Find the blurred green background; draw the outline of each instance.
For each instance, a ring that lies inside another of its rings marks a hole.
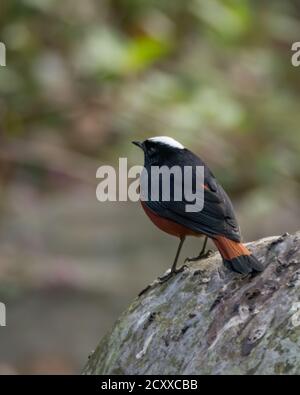
[[[142,164],[142,155],[129,141],[157,135],[170,135],[200,154],[209,165],[234,201],[245,239],[249,240],[300,229],[299,183],[300,179],[300,69],[291,65],[291,44],[300,40],[300,1],[200,0],[0,0],[0,40],[7,46],[7,67],[0,67],[0,300],[7,305],[7,327],[0,327],[0,373],[77,373],[100,338],[137,293],[170,265],[177,245],[176,240],[155,230],[136,203],[100,203],[96,201],[96,168],[102,164],[117,164],[119,157],[128,157],[131,165]],[[186,242],[183,256],[199,252],[199,240]]]

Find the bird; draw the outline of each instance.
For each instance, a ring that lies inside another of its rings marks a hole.
[[[176,165],[181,169],[189,165],[193,170],[193,183],[202,182],[204,197],[202,210],[194,212],[187,212],[185,199],[178,201],[171,198],[171,191],[169,201],[162,199],[161,192],[157,199],[151,199],[151,189],[153,181],[149,176],[147,180],[147,190],[143,192],[143,183],[140,181],[140,192],[147,194],[146,199],[140,199],[143,209],[151,221],[161,230],[179,239],[179,244],[171,269],[165,276],[158,278],[162,281],[166,281],[172,276],[185,269],[185,265],[178,269],[177,265],[184,242],[188,236],[204,237],[204,242],[200,252],[196,257],[186,258],[185,263],[200,260],[207,257],[211,251],[205,252],[208,239],[212,240],[222,257],[224,265],[232,271],[245,275],[251,274],[255,275],[263,271],[264,267],[242,242],[241,232],[239,227],[231,200],[210,169],[202,159],[173,138],[166,136],[155,136],[142,141],[132,141],[132,143],[142,149],[144,153],[144,169],[149,175],[154,166],[160,169],[164,166],[169,169]],[[204,180],[197,180],[196,166],[202,166],[204,170]],[[171,176],[171,189],[174,190],[174,180]]]

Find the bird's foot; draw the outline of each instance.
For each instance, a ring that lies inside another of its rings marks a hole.
[[[138,293],[138,297],[140,297],[147,292],[147,291],[153,287],[153,285],[151,284],[147,286],[143,289],[143,290]]]
[[[185,263],[188,262],[193,262],[205,259],[212,255],[213,251],[212,250],[208,250],[206,253],[202,253],[199,255],[195,257],[188,257],[185,259]]]
[[[187,267],[188,266],[184,264],[184,265],[179,268],[180,269],[171,270],[166,274],[164,276],[158,277],[158,282],[157,280],[153,283],[144,288],[143,290],[139,292],[138,297],[140,297],[153,287],[158,284],[162,284],[166,282],[172,277],[177,274],[183,272]]]
[[[159,283],[161,284],[167,281],[172,277],[177,274],[183,272],[187,267],[188,266],[184,264],[183,266],[182,266],[178,269],[172,270],[163,276],[162,277],[158,277]]]

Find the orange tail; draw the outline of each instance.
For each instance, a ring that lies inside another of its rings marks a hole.
[[[259,272],[263,271],[264,267],[251,253],[243,244],[229,239],[223,236],[218,236],[213,240],[223,259],[225,266],[230,269],[236,272],[243,274],[248,274],[252,272]]]

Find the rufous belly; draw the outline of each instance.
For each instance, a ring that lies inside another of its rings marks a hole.
[[[141,201],[142,206],[145,212],[152,222],[161,230],[169,234],[177,237],[190,236],[194,236],[199,237],[203,236],[202,234],[194,231],[190,229],[171,220],[161,217],[155,213],[150,209],[147,207],[144,201]]]

